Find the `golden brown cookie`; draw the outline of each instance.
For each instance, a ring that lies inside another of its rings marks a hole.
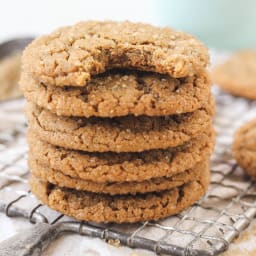
[[[139,152],[152,149],[164,149],[170,147],[174,147],[182,144],[204,131],[211,129],[212,123],[213,104],[211,102],[211,106],[207,106],[207,109],[199,109],[194,112],[174,116],[158,117],[138,116],[140,117],[129,116],[114,118],[79,118],[61,117],[47,111],[32,104],[27,104],[26,113],[28,120],[30,130],[42,140],[54,145],[66,148],[94,152],[104,152],[108,151],[119,152]]]
[[[256,178],[256,119],[255,119],[243,125],[236,133],[234,138],[233,147],[233,155],[237,162],[243,169],[247,174],[255,178]]]
[[[52,169],[58,170],[67,175],[75,178],[103,183],[120,182],[142,181],[165,176],[171,176],[191,168],[200,162],[209,157],[212,151],[214,143],[214,135],[213,131],[208,131],[197,136],[183,145],[165,150],[151,150],[139,153],[116,153],[112,152],[98,153],[92,153],[65,149],[57,147],[42,141],[29,132],[28,136],[29,148],[29,157],[41,165],[47,166]]]
[[[133,194],[155,192],[172,189],[173,188],[178,187],[186,183],[199,179],[199,177],[209,169],[208,163],[209,159],[204,159],[204,162],[198,163],[192,168],[180,173],[173,175],[169,177],[161,177],[143,181],[139,182],[134,181],[130,182],[119,182],[99,183],[96,181],[90,181],[72,177],[63,173],[62,171],[59,171],[40,164],[34,159],[30,158],[29,163],[30,170],[33,175],[41,180],[49,182],[60,187],[64,187],[71,188],[78,190],[114,195],[129,194]]]
[[[17,98],[22,96],[22,93],[19,88],[18,82],[20,78],[21,55],[21,52],[18,52],[8,56],[0,59],[0,100],[5,100]]]
[[[210,178],[210,173],[207,169],[198,180],[193,181],[172,189],[159,192],[155,192],[143,194],[131,195],[118,195],[112,196],[104,194],[100,194],[59,187],[48,182],[44,182],[33,176],[31,177],[30,182],[31,191],[45,204],[54,209],[62,213],[80,220],[106,223],[109,222],[121,223],[125,222],[128,223],[142,221],[155,220],[176,214],[187,208],[198,200],[207,190]]]
[[[212,77],[213,81],[217,84],[224,90],[228,92],[237,96],[241,96],[250,99],[256,99],[256,51],[247,51],[239,52],[230,57],[227,61],[220,65],[216,66],[212,73]]]
[[[209,61],[208,50],[202,43],[190,35],[167,28],[158,28],[150,25],[139,23],[105,21],[107,22],[90,21],[86,22],[81,22],[73,26],[65,27],[59,29],[49,35],[43,36],[32,42],[26,49],[23,56],[23,68],[24,72],[29,74],[38,81],[48,85],[67,86],[85,86],[92,76],[113,68],[131,68],[165,74],[175,77],[183,77],[197,73],[197,70],[206,67]]]
[[[140,115],[157,116],[177,114],[187,112],[191,112],[203,106],[210,93],[210,83],[207,72],[203,71],[196,75],[180,79],[171,78],[170,76],[147,72],[131,71],[116,71],[108,72],[91,79],[86,87],[63,87],[49,86],[35,82],[35,80],[23,73],[20,83],[22,89],[27,100],[32,102],[50,111],[62,116],[74,116],[89,117],[93,116],[104,117],[112,117],[123,116],[131,114],[136,116]]]

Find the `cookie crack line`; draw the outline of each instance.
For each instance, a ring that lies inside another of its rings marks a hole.
[[[198,69],[205,68],[209,60],[208,52],[205,46],[192,36],[166,28],[158,28],[145,24],[125,22],[81,22],[72,27],[67,27],[57,30],[53,34],[38,38],[27,47],[23,55],[23,70],[39,82],[44,82],[48,85],[64,86],[68,85],[73,86],[85,86],[90,80],[92,76],[113,68],[132,68],[160,73],[169,75],[173,77],[183,77],[197,73]],[[95,32],[99,36],[94,36]],[[106,40],[106,36],[110,38]],[[93,31],[93,36],[90,32]]]

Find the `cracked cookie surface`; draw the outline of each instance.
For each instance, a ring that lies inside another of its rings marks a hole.
[[[234,95],[244,97],[250,99],[256,99],[256,51],[245,51],[239,52],[233,55],[225,62],[215,67],[212,72],[212,78],[214,82],[218,85],[224,90]]]
[[[207,72],[202,71],[198,74],[193,76],[180,79],[170,78],[172,77],[149,72],[129,71],[114,71],[105,73],[92,79],[86,87],[58,87],[37,83],[35,80],[23,73],[20,83],[20,85],[27,100],[32,102],[50,111],[62,116],[74,116],[89,117],[93,116],[104,117],[112,117],[123,116],[131,114],[136,116],[140,115],[159,116],[177,114],[194,111],[202,106],[209,97],[211,88],[209,78]]]
[[[212,123],[213,101],[206,108],[199,109],[194,112],[182,114],[174,116],[158,117],[138,116],[140,117],[129,116],[114,118],[88,118],[66,117],[58,116],[31,103],[27,103],[26,110],[26,114],[28,121],[30,130],[42,140],[54,145],[66,148],[92,152],[104,152],[108,151],[119,152],[139,152],[152,149],[164,149],[170,147],[174,147],[182,144],[204,131],[211,129]]]
[[[200,134],[183,145],[165,150],[151,150],[139,153],[115,153],[111,152],[99,153],[92,153],[61,148],[42,141],[31,133],[28,134],[29,150],[29,158],[37,162],[41,165],[46,166],[52,169],[58,170],[67,175],[76,178],[100,183],[142,181],[165,176],[171,176],[191,168],[200,162],[209,157],[213,149],[215,135],[213,131],[207,131],[204,133]]]
[[[197,163],[193,168],[189,169],[177,174],[172,175],[168,177],[161,177],[143,181],[139,182],[134,181],[130,182],[119,182],[99,183],[95,181],[90,181],[72,177],[67,175],[62,172],[40,164],[34,159],[30,158],[29,163],[30,170],[33,175],[41,180],[49,182],[60,187],[64,187],[79,190],[113,195],[130,194],[138,194],[153,192],[157,192],[174,188],[182,185],[189,182],[196,180],[209,168],[208,163],[209,159],[204,159],[204,162]]]
[[[170,28],[159,28],[146,24],[126,22],[116,22],[108,21],[104,22],[92,21],[81,22],[73,26],[64,27],[57,30],[51,34],[40,37],[34,41],[25,49],[22,60],[24,72],[31,75],[35,79],[48,85],[65,86],[85,86],[90,80],[92,76],[113,68],[132,68],[145,71],[150,71],[158,73],[167,74],[173,77],[183,77],[197,73],[198,69],[205,68],[209,61],[208,50],[202,43],[192,36],[185,33],[175,31]]]
[[[31,191],[45,204],[57,211],[80,220],[106,223],[110,222],[121,223],[129,223],[141,221],[155,220],[176,214],[187,208],[201,198],[207,190],[210,179],[210,173],[207,169],[197,180],[190,182],[178,187],[160,192],[153,192],[144,194],[130,195],[117,195],[113,196],[82,191],[78,191],[73,189],[63,188],[59,187],[48,182],[45,182],[33,176],[30,179],[30,183]]]
[[[256,119],[253,120],[245,124],[240,128],[238,130],[235,135],[233,145],[233,155],[237,162],[247,174],[255,178],[256,178]]]

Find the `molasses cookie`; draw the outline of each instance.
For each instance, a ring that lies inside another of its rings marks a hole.
[[[256,99],[256,51],[245,51],[237,53],[232,56],[224,63],[219,65],[213,70],[212,75],[213,82],[214,82],[218,85],[224,90],[232,94],[250,99]]]
[[[163,150],[153,150],[137,153],[118,153],[110,152],[98,153],[96,152],[92,153],[61,148],[42,141],[31,133],[28,134],[29,149],[29,158],[41,165],[60,171],[64,174],[74,178],[97,182],[100,183],[142,181],[165,176],[168,177],[194,167],[198,163],[209,157],[212,151],[214,143],[214,131],[208,131],[205,133],[200,134],[193,139],[180,146]]]
[[[236,133],[234,138],[233,149],[233,155],[237,162],[243,169],[247,174],[255,178],[256,178],[256,120],[252,120],[241,127]]]
[[[202,71],[198,74],[179,79],[164,75],[154,73],[135,71],[116,71],[108,72],[91,79],[86,87],[64,87],[48,86],[42,83],[37,83],[34,79],[23,73],[20,83],[22,89],[27,100],[37,104],[37,105],[61,116],[74,116],[89,117],[93,116],[104,117],[113,117],[129,115],[140,115],[157,116],[177,114],[194,111],[202,107],[210,96],[210,82],[206,71]]]
[[[193,138],[200,133],[210,129],[211,131],[213,106],[207,106],[207,108],[199,109],[191,113],[187,113],[173,116],[164,116],[158,117],[138,116],[140,117],[129,116],[114,118],[88,118],[66,117],[58,116],[33,104],[27,104],[26,113],[29,125],[29,129],[42,140],[54,145],[66,148],[94,152],[104,152],[108,151],[119,152],[139,152],[152,149],[165,149],[169,147],[174,147],[182,144]]]
[[[159,28],[148,24],[125,22],[108,22],[89,21],[87,22],[81,22],[75,25],[61,28],[49,35],[40,37],[32,42],[25,50],[23,56],[23,68],[24,72],[29,74],[35,79],[48,85],[67,86],[86,86],[92,76],[113,68],[117,68],[136,69],[146,71],[150,71],[163,74],[167,74],[173,77],[185,77],[197,73],[197,70],[207,66],[209,59],[208,50],[202,43],[192,36],[182,32],[178,32],[168,28]]]
[[[113,195],[120,194],[134,194],[141,193],[156,192],[174,188],[197,179],[208,169],[208,158],[202,162],[197,164],[192,168],[180,173],[167,177],[163,177],[155,178],[139,182],[134,181],[130,182],[119,182],[99,183],[95,181],[90,181],[72,177],[63,173],[62,171],[55,170],[48,167],[40,164],[36,161],[30,158],[29,163],[30,170],[32,174],[42,180],[47,181],[60,187],[64,187],[71,188],[78,190],[107,194]]]
[[[131,195],[117,195],[113,196],[104,194],[100,194],[59,187],[53,184],[41,180],[32,175],[30,182],[31,191],[44,203],[50,207],[62,213],[80,220],[106,223],[109,222],[122,223],[124,222],[129,223],[143,221],[155,220],[176,214],[189,207],[203,196],[207,190],[210,178],[210,173],[207,169],[198,179],[187,183],[181,186],[168,190],[143,194]]]

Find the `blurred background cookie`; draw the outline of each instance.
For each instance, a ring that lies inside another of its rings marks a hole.
[[[22,51],[25,47],[33,38],[21,38],[3,42],[0,46],[0,100],[4,100],[17,98],[23,96],[19,88],[18,82],[20,78],[21,66],[21,55]]]
[[[237,132],[236,132],[233,145],[233,155],[237,162],[247,174],[255,178],[256,178],[256,119],[255,119],[243,125]]]
[[[230,57],[227,61],[215,67],[212,72],[212,78],[213,82],[220,86],[224,90],[234,95],[244,97],[250,99],[256,99],[256,51],[244,51],[236,53]]]
[[[0,100],[15,98],[16,98],[22,95],[18,87],[18,83],[20,75],[20,61],[21,53],[19,52],[17,53],[12,55],[4,58],[0,61],[0,85],[1,83],[0,90]]]

